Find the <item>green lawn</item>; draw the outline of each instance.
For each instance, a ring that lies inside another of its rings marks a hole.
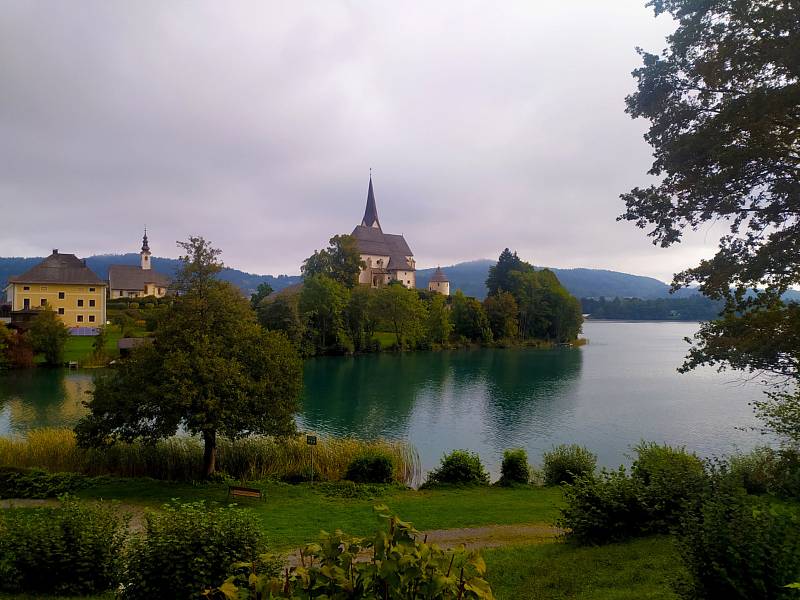
[[[64,362],[75,361],[82,365],[93,352],[94,336],[70,336],[66,343],[64,351]],[[117,342],[121,338],[121,334],[118,328],[110,325],[107,329],[107,337],[105,345],[105,349],[108,355],[117,357],[118,353]]]
[[[293,485],[271,483],[264,486],[267,497],[266,502],[239,499],[238,505],[255,513],[274,548],[284,550],[295,548],[307,542],[315,541],[320,530],[333,531],[340,529],[354,535],[365,535],[375,530],[377,522],[372,509],[376,504],[385,504],[403,519],[411,522],[419,529],[457,528],[490,524],[551,523],[557,518],[563,495],[559,488],[465,488],[417,491],[393,488],[371,498],[343,498],[326,495],[320,487],[307,484]],[[79,492],[82,498],[114,499],[143,507],[156,508],[175,497],[186,502],[201,500],[226,503],[227,487],[221,484],[193,486],[189,484],[160,482],[143,479],[115,480]]]
[[[375,332],[373,335],[373,339],[379,341],[381,345],[381,348],[385,350],[390,348],[396,346],[396,337],[395,333],[389,332]]]
[[[681,574],[680,561],[672,539],[663,535],[627,542],[596,547],[577,547],[570,544],[558,543],[507,547],[483,550],[483,555],[487,565],[487,578],[496,597],[500,599],[563,600],[678,600],[671,585]]]

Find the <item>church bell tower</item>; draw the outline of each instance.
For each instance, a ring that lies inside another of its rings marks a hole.
[[[140,255],[141,259],[141,268],[144,270],[151,270],[151,262],[150,260],[151,254],[148,241],[147,233],[145,227],[144,233],[142,247]]]

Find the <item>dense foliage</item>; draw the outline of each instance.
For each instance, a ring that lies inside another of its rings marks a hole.
[[[28,334],[34,353],[43,353],[46,365],[57,366],[63,363],[64,348],[69,337],[69,330],[54,311],[49,306],[38,310],[36,315],[32,321]]]
[[[563,483],[571,483],[580,477],[593,474],[596,466],[597,456],[584,447],[576,444],[554,446],[550,451],[543,453],[543,472],[545,485],[559,485]]]
[[[188,254],[182,257],[182,266],[173,283],[179,295],[168,309],[168,317],[160,321],[154,335],[154,343],[136,348],[131,357],[96,378],[88,415],[76,427],[79,444],[101,446],[117,440],[130,441],[142,439],[152,442],[175,435],[180,427],[203,438],[205,447],[203,473],[206,477],[215,471],[218,433],[232,439],[253,433],[283,435],[294,432],[294,416],[302,383],[301,362],[294,347],[283,334],[264,331],[258,323],[248,301],[230,285],[215,278],[222,266],[218,259],[219,252],[200,237],[180,244]]]
[[[0,370],[11,368],[28,368],[33,366],[34,362],[34,352],[28,334],[24,334],[17,330],[13,330],[5,326],[5,324],[0,324]]]
[[[438,468],[431,471],[428,475],[425,486],[443,484],[485,485],[489,483],[489,476],[482,463],[479,456],[475,453],[464,450],[453,450],[451,453],[444,455]]]
[[[230,565],[238,561],[252,561],[266,549],[262,533],[255,517],[245,511],[209,506],[199,502],[188,504],[174,503],[163,507],[162,511],[147,513],[144,533],[133,539],[127,552],[121,597],[125,600],[148,600],[152,598],[169,598],[177,600],[198,598],[204,589],[224,581]]]
[[[358,483],[391,483],[393,480],[394,464],[391,456],[385,453],[379,452],[372,452],[370,453],[365,453],[355,457],[349,464],[345,475],[345,479]]]
[[[749,496],[723,468],[713,470],[709,477],[707,490],[697,502],[690,504],[680,520],[677,536],[683,560],[688,576],[678,588],[680,595],[688,600],[711,598],[742,600],[760,598],[772,600],[797,598],[797,591],[786,587],[800,579],[800,519],[796,513],[772,506],[769,499]]]
[[[301,270],[305,278],[321,275],[325,276],[348,288],[352,288],[357,285],[360,271],[364,265],[359,252],[356,239],[351,235],[336,235],[329,240],[329,248],[315,251],[313,255],[304,261]]]
[[[696,295],[689,298],[666,298],[646,300],[635,298],[621,298],[607,299],[603,297],[598,299],[590,298],[581,298],[582,311],[589,314],[592,319],[639,320],[679,320],[702,321],[710,320],[718,317],[724,306],[721,301],[716,301],[700,295]]]
[[[676,275],[673,284],[676,288],[696,283],[705,295],[724,302],[724,316],[701,326],[684,368],[708,365],[774,373],[793,384],[795,389],[771,396],[761,407],[769,425],[784,424],[800,440],[800,411],[782,409],[785,402],[797,407],[800,379],[800,303],[781,300],[784,292],[800,284],[798,241],[800,235],[800,62],[798,58],[800,7],[796,2],[768,2],[761,0],[650,0],[656,14],[669,13],[678,24],[661,56],[641,51],[643,66],[633,72],[639,89],[626,100],[629,115],[651,122],[646,138],[654,150],[655,160],[649,173],[660,182],[622,195],[628,210],[620,217],[648,230],[655,243],[665,247],[680,242],[686,230],[696,230],[707,223],[726,222],[730,231],[720,239],[717,255]]]
[[[6,466],[2,466],[0,470],[0,498],[50,498],[75,492],[91,484],[93,480],[82,474],[73,472],[53,473],[40,469],[35,469]]]
[[[748,493],[755,494],[769,493],[779,497],[790,498],[800,501],[800,449],[785,447],[777,450],[767,447],[759,447],[747,454],[738,454],[730,458],[729,465],[731,474],[744,488]]]
[[[498,482],[501,485],[525,484],[529,483],[531,476],[531,472],[526,451],[521,448],[504,451],[501,467],[501,476]]]
[[[280,576],[257,574],[261,563],[241,563],[234,565],[236,572],[220,587],[206,592],[205,597],[213,600],[287,598],[302,600],[314,598],[329,598],[405,600],[472,600],[493,598],[491,588],[484,578],[486,569],[484,561],[477,552],[462,549],[446,550],[419,540],[420,534],[412,525],[390,515],[386,506],[378,506],[376,510],[386,525],[370,539],[350,537],[340,531],[333,534],[322,533],[319,543],[307,545],[301,552],[301,565],[287,570]],[[358,556],[367,552],[372,560],[358,560]],[[270,555],[262,558],[269,564]]]
[[[118,567],[128,524],[114,508],[98,504],[90,505],[66,499],[59,508],[9,509],[0,511],[0,591],[67,595],[99,593],[114,587],[118,580]]]

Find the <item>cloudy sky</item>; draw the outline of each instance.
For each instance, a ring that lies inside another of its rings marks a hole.
[[[584,0],[499,2],[215,2],[111,1],[49,2],[4,0],[0,14],[0,256],[48,254],[51,248],[80,255],[137,251],[145,223],[155,255],[178,256],[174,241],[198,233],[223,249],[226,264],[256,273],[297,273],[302,260],[336,233],[350,232],[362,218],[370,167],[373,171],[379,215],[385,231],[404,234],[422,267],[497,256],[506,245],[538,265],[606,268],[666,278],[713,251],[720,231],[707,228],[669,251],[652,246],[643,231],[614,219],[624,209],[618,194],[647,182],[651,153],[642,136],[647,124],[624,115],[624,96],[635,87],[629,72],[639,64],[635,46],[660,51],[674,24],[644,7],[644,0]]]

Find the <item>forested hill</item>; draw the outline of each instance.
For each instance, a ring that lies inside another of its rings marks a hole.
[[[563,269],[553,268],[554,272],[570,293],[579,298],[633,298],[652,299],[669,297],[667,284],[653,278],[606,270],[578,268],[574,269]],[[443,267],[450,281],[452,290],[460,289],[467,295],[483,299],[486,293],[485,282],[489,268],[496,262],[492,260],[476,260]],[[221,275],[222,278],[235,284],[247,294],[252,293],[260,283],[266,282],[276,290],[280,290],[301,280],[299,275],[260,275],[248,273],[232,268],[226,268]],[[109,266],[113,264],[139,264],[139,255],[131,253],[122,255],[98,255],[87,258],[87,265],[102,278],[106,278]],[[9,276],[21,274],[39,262],[42,258],[0,258],[0,296]],[[152,257],[153,269],[171,275],[177,267],[179,260],[166,258]],[[417,273],[417,287],[427,289],[427,284],[435,269],[420,269]],[[677,297],[687,297],[697,294],[692,291],[682,291]]]

